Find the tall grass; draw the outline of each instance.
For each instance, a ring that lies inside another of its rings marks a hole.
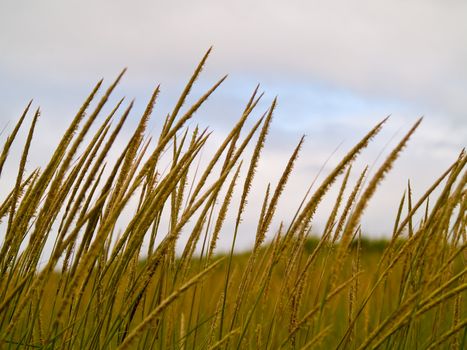
[[[257,167],[276,106],[275,99],[261,118],[253,117],[262,96],[256,88],[239,118],[206,165],[197,162],[211,133],[187,122],[223,81],[224,77],[189,107],[184,106],[210,52],[206,52],[172,110],[165,119],[159,135],[148,140],[147,127],[160,90],[156,87],[135,129],[113,163],[109,157],[134,105],[120,100],[107,116],[102,111],[124,71],[98,99],[103,82],[98,82],[71,122],[45,167],[26,173],[26,164],[40,113],[38,109],[32,116],[13,187],[0,204],[2,243],[0,254],[0,348],[89,349],[150,349],[293,348],[302,349],[394,349],[465,348],[467,339],[465,263],[466,253],[467,155],[463,152],[418,201],[409,188],[401,199],[391,239],[375,248],[361,234],[360,221],[373,195],[422,120],[418,120],[370,178],[366,168],[359,173],[352,165],[362,150],[368,146],[387,120],[378,123],[348,152],[311,195],[307,195],[287,225],[273,226],[278,204],[303,144],[302,137],[279,175],[278,183],[267,186],[257,225],[254,245],[248,254],[236,255],[235,248]],[[322,200],[336,184],[340,190],[319,241],[310,237],[312,219]],[[0,176],[14,142],[30,116],[30,102],[5,142],[0,158]],[[234,217],[234,236],[228,255],[216,254],[216,243],[223,234],[226,217]],[[183,247],[176,250],[182,231],[189,236]],[[350,183],[351,172],[359,175],[356,183]],[[129,220],[122,220],[129,208],[133,213]],[[253,151],[249,158],[245,151],[251,143]],[[266,244],[267,233],[275,238]]]

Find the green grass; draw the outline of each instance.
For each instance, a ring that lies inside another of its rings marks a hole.
[[[108,116],[102,110],[123,74],[97,99],[103,82],[98,83],[77,113],[45,166],[26,173],[29,151],[40,112],[30,113],[30,103],[6,140],[0,158],[0,176],[19,131],[32,115],[16,178],[8,196],[0,201],[2,243],[0,253],[0,345],[6,349],[38,348],[43,349],[221,349],[303,349],[412,349],[465,348],[467,334],[465,265],[466,251],[467,157],[463,151],[421,198],[413,198],[410,188],[402,196],[392,235],[387,241],[374,241],[361,236],[360,221],[370,200],[422,120],[416,122],[373,175],[355,169],[354,161],[383,127],[386,119],[376,125],[343,157],[312,194],[307,195],[293,217],[279,227],[272,225],[277,209],[304,140],[299,140],[276,184],[267,186],[258,220],[254,243],[248,253],[235,254],[236,237],[240,233],[255,174],[277,101],[259,118],[255,116],[261,95],[256,88],[239,119],[206,164],[197,162],[211,133],[189,123],[198,109],[221,84],[224,77],[189,107],[184,104],[209,55],[207,51],[157,135],[148,135],[146,129],[159,93],[157,86],[133,133],[121,150],[121,129],[132,111],[133,103],[119,102]],[[339,191],[325,227],[318,237],[309,230],[318,206],[334,185]],[[216,251],[217,240],[225,234],[225,218],[234,219],[234,236],[230,251],[222,255]],[[176,250],[182,232],[189,236],[185,244]],[[117,161],[109,158],[110,150],[119,155]],[[359,179],[352,184],[350,173],[357,173]],[[133,212],[129,220],[122,220],[128,211]]]

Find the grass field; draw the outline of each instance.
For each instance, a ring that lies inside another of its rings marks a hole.
[[[148,141],[146,128],[159,92],[156,88],[136,129],[115,161],[109,161],[109,152],[117,146],[116,140],[133,106],[120,101],[109,115],[100,115],[120,77],[98,98],[102,82],[98,83],[72,121],[46,165],[29,173],[24,170],[40,111],[32,112],[29,105],[6,140],[0,158],[0,175],[20,128],[31,120],[14,185],[0,203],[1,236],[0,265],[0,345],[6,349],[40,348],[45,349],[282,349],[465,349],[467,342],[466,288],[466,253],[467,157],[464,151],[420,198],[413,198],[410,188],[402,195],[392,234],[387,241],[372,241],[362,236],[360,221],[370,200],[422,120],[417,121],[373,173],[351,167],[361,151],[370,145],[387,120],[378,123],[354,146],[326,176],[313,193],[308,193],[294,215],[278,227],[271,224],[304,140],[300,140],[276,183],[267,187],[258,221],[254,244],[248,253],[234,253],[256,169],[269,129],[276,102],[248,129],[246,125],[262,96],[255,90],[239,119],[207,163],[199,168],[197,160],[211,133],[188,124],[197,110],[222,82],[223,78],[188,108],[184,104],[209,55],[208,50],[164,123],[159,135]],[[319,237],[311,236],[311,224],[318,206],[333,186],[339,189],[335,204]],[[225,255],[215,249],[227,216],[235,218],[233,246]],[[180,251],[176,247],[182,231],[190,236]],[[134,212],[127,222],[121,220],[128,207]],[[245,150],[251,143],[254,150],[247,158]],[[350,173],[358,173],[358,180],[352,184]],[[170,160],[162,171],[162,158]],[[95,124],[98,131],[89,134]]]

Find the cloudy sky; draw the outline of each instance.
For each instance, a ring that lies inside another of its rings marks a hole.
[[[342,155],[375,124],[388,115],[392,115],[384,131],[362,158],[359,166],[378,164],[402,135],[420,116],[424,116],[423,124],[373,200],[363,222],[364,230],[376,236],[389,232],[399,198],[409,178],[414,182],[414,194],[419,195],[454,160],[467,141],[467,2],[459,0],[328,1],[214,1],[142,1],[50,1],[1,0],[0,6],[0,130],[9,131],[30,97],[43,111],[30,168],[40,165],[45,153],[50,151],[93,84],[103,76],[109,83],[124,66],[129,70],[115,95],[136,98],[137,110],[142,109],[153,87],[160,83],[162,87],[159,115],[166,114],[203,53],[212,45],[214,50],[193,95],[199,94],[227,72],[229,77],[198,115],[200,124],[210,127],[220,138],[234,122],[256,84],[260,82],[265,95],[263,110],[277,94],[279,104],[257,178],[259,192],[266,182],[275,180],[274,169],[285,162],[301,135],[306,134],[307,140],[291,184],[281,207],[284,218],[298,205],[303,191],[314,178],[327,158],[331,156],[325,170],[337,163]],[[316,218],[315,226],[318,233],[332,199],[332,194]],[[252,239],[243,236],[241,243],[246,247]],[[220,246],[228,246],[227,238]]]

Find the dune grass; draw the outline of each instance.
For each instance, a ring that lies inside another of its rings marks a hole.
[[[108,158],[134,105],[120,100],[107,116],[102,111],[124,72],[98,98],[103,82],[99,82],[79,109],[46,165],[26,173],[26,164],[40,110],[31,113],[29,104],[6,140],[0,157],[0,175],[21,127],[28,130],[14,185],[0,203],[1,248],[0,253],[0,345],[6,349],[38,348],[43,349],[282,349],[397,349],[466,348],[467,339],[465,263],[466,255],[467,155],[463,152],[420,199],[413,198],[410,188],[402,195],[391,239],[375,243],[363,237],[359,223],[370,200],[422,120],[416,122],[373,175],[352,168],[354,161],[386,123],[386,119],[377,124],[345,155],[312,194],[306,195],[294,216],[278,227],[272,225],[276,210],[304,141],[300,139],[275,184],[268,185],[257,225],[254,244],[248,253],[236,255],[235,247],[261,153],[270,127],[276,99],[259,119],[253,115],[262,96],[256,88],[238,120],[204,166],[197,162],[211,133],[189,123],[199,108],[226,78],[222,78],[188,108],[184,105],[211,51],[206,52],[172,110],[166,117],[158,137],[147,135],[147,127],[160,90],[156,87],[138,124],[114,162]],[[317,208],[332,186],[339,188],[334,208],[320,237],[311,236],[311,224]],[[228,215],[234,218],[234,237],[228,254],[216,253],[216,246]],[[182,231],[189,236],[182,249],[175,249]],[[133,213],[129,220],[121,220],[129,207]],[[355,184],[350,181],[352,171],[359,175]],[[245,151],[251,145],[254,150],[249,157]]]

